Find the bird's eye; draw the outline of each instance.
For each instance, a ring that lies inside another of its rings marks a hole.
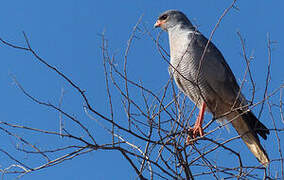
[[[159,20],[163,20],[167,19],[168,15],[162,15],[159,19]]]

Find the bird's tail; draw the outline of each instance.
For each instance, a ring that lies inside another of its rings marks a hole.
[[[235,129],[250,150],[258,160],[259,162],[265,166],[267,166],[269,162],[269,160],[268,156],[266,152],[260,143],[259,139],[257,135],[258,133],[262,138],[266,139],[268,137],[265,135],[269,134],[269,130],[259,121],[251,111],[249,111],[245,113],[239,112],[231,113],[228,117],[232,124]]]

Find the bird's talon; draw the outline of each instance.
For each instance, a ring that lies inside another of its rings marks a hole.
[[[186,139],[186,144],[189,145],[189,144],[191,145],[197,142],[194,140],[192,140],[198,137],[198,136],[202,137],[204,134],[202,127],[195,127],[193,128],[188,129],[188,135]]]

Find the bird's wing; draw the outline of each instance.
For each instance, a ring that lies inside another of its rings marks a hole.
[[[201,63],[201,66],[199,75],[202,75],[206,82],[213,91],[226,103],[233,105],[236,99],[238,104],[245,104],[245,100],[242,94],[239,92],[240,90],[234,75],[232,71],[221,53],[213,43],[209,42],[206,52],[205,56],[203,58],[199,63]],[[190,48],[192,49],[192,55],[200,60],[204,51],[206,45],[209,40],[201,34],[199,33],[192,37],[191,37],[193,41]]]
[[[221,98],[223,102],[233,105],[237,99],[236,106],[244,105],[246,101],[243,95],[239,92],[240,89],[232,72],[229,66],[226,62],[223,56],[213,43],[210,42],[205,55],[202,61],[200,74],[205,80],[208,85],[214,92],[213,96],[217,96]],[[269,159],[267,154],[264,149],[261,145],[259,139],[257,135],[258,134],[265,139],[267,138],[267,134],[269,134],[269,130],[255,117],[251,111],[246,112],[242,110],[238,110],[237,112],[233,112],[227,115],[227,117],[231,122],[234,127],[245,143],[251,151],[263,165],[267,165],[269,163]],[[201,58],[203,52],[206,45],[208,41],[202,34],[197,34],[193,42],[192,47],[194,58]],[[223,106],[223,107],[231,108],[227,106]]]

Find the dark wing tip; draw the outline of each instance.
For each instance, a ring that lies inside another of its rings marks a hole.
[[[268,128],[258,120],[254,114],[250,111],[247,112],[241,115],[243,119],[247,122],[250,127],[255,133],[259,135],[265,140],[267,139],[267,135],[271,134],[270,133]]]

